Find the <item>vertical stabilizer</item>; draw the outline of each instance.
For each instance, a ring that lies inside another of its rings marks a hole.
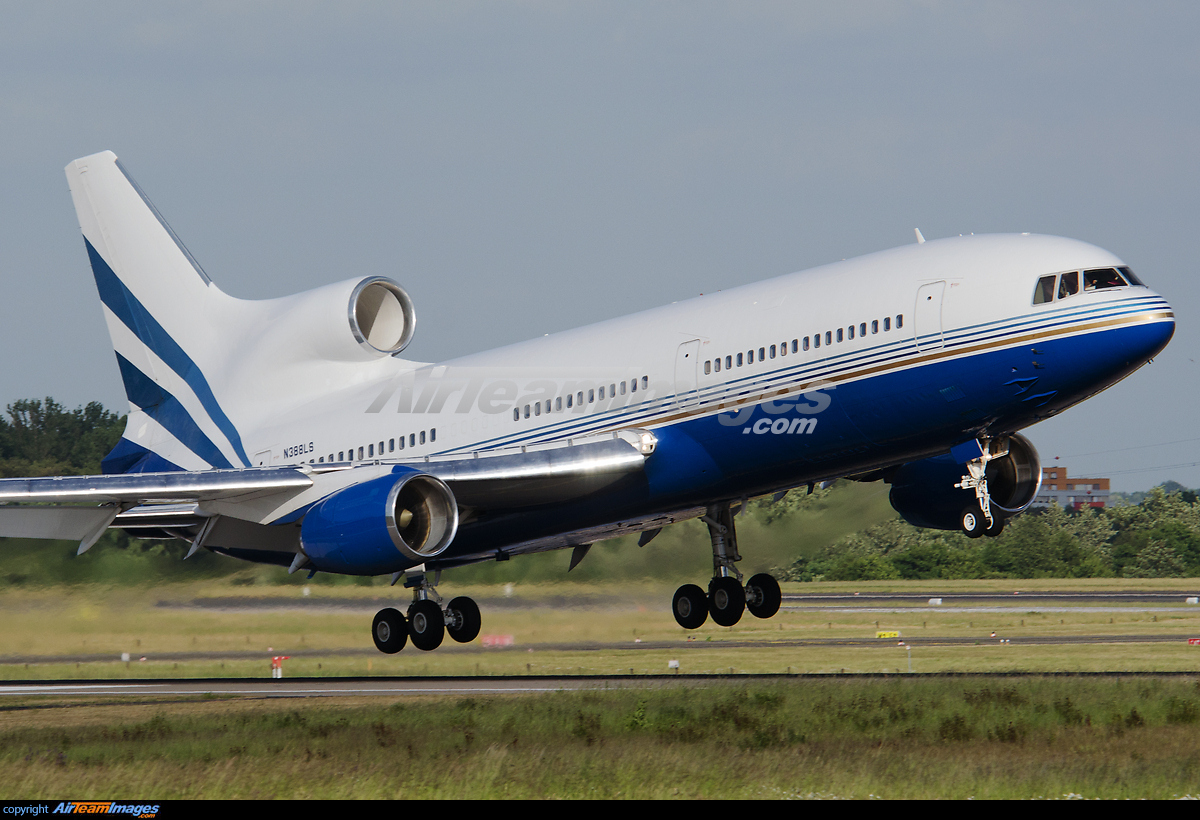
[[[66,173],[130,406],[130,415],[122,441],[104,461],[105,473],[181,469],[193,470],[249,466],[238,430],[222,408],[218,384],[209,380],[220,371],[228,354],[221,342],[233,317],[235,300],[219,291],[109,150],[71,162]]]

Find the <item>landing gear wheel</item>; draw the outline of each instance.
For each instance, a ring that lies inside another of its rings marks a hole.
[[[469,643],[477,637],[481,628],[481,618],[479,609],[476,603],[470,597],[456,597],[450,601],[447,608],[450,618],[446,625],[446,631],[453,640],[460,643]]]
[[[409,634],[415,647],[424,651],[431,651],[440,646],[444,638],[445,632],[444,616],[440,608],[434,601],[426,599],[414,602],[408,612],[408,618]]]
[[[708,600],[709,606],[709,612],[716,623],[722,626],[733,626],[740,620],[745,609],[746,600],[744,591],[740,583],[736,578],[728,576],[715,577],[710,583]]]
[[[760,573],[751,577],[745,586],[746,607],[753,616],[762,619],[770,618],[778,612],[781,602],[781,590],[776,580],[770,574]]]
[[[983,535],[985,530],[988,526],[988,522],[981,509],[977,505],[972,505],[965,508],[960,515],[960,525],[965,535],[970,538],[977,538]]]
[[[704,624],[708,616],[708,602],[705,593],[698,585],[689,584],[680,587],[675,593],[672,606],[672,611],[677,622],[682,627],[686,629],[696,629]]]
[[[372,635],[377,649],[383,653],[394,654],[402,650],[406,645],[408,638],[408,630],[405,616],[397,610],[392,608],[387,608],[378,612],[373,620]]]
[[[1000,535],[1003,530],[1005,522],[1003,518],[994,513],[991,525],[986,527],[983,534],[989,537],[996,537]]]

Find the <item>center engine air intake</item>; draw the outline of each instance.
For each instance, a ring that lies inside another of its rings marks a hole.
[[[374,575],[400,571],[440,555],[452,542],[458,526],[457,504],[449,487],[437,477],[406,468],[397,468],[393,473],[343,489],[320,501],[307,512],[301,526],[301,546],[314,567],[323,571],[357,575]]]
[[[349,305],[349,319],[352,332],[359,344],[382,353],[395,354],[403,350],[411,340],[415,331],[415,309],[409,296],[396,282],[383,277],[371,277],[361,281],[351,294]]]

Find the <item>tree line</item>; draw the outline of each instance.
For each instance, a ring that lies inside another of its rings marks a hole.
[[[1032,510],[1010,520],[999,537],[971,539],[959,532],[919,529],[898,519],[864,529],[778,570],[781,580],[805,581],[836,580],[1134,577],[1200,577],[1200,505],[1194,492],[1168,492],[1162,486],[1149,491],[1139,505],[1069,510],[1054,505],[1044,510]]]
[[[97,401],[70,411],[51,398],[19,400],[8,405],[5,414],[0,417],[0,477],[33,477],[57,475],[79,475],[100,474],[102,458],[116,445],[124,429],[126,417],[107,410]]]

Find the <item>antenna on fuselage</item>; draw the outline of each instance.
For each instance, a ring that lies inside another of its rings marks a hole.
[[[918,244],[925,244],[925,239],[922,234],[919,228],[914,228],[915,236],[916,234],[916,239]]]

